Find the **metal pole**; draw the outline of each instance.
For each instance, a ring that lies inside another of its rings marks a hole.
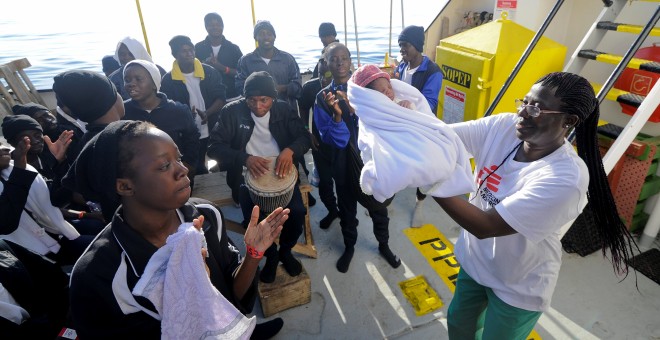
[[[389,37],[388,52],[385,57],[384,67],[389,67],[389,59],[391,55],[392,37],[392,29],[393,9],[393,0],[390,0],[390,11],[389,32]]]
[[[523,54],[507,79],[491,104],[485,113],[484,117],[491,115],[508,88],[511,84],[536,45],[560,8],[564,1],[565,0],[558,0],[544,21],[541,27],[537,32],[527,47]]]
[[[136,0],[136,4],[139,17],[144,38],[147,51],[151,56],[150,48],[149,44],[146,30],[142,14],[139,0]]]
[[[403,0],[401,0],[401,11],[402,25],[402,29],[405,28],[404,17],[404,7]]]
[[[347,37],[347,11],[346,0],[344,0],[343,5],[344,3],[344,25],[345,45],[348,46]]]
[[[254,0],[251,0],[251,10],[252,14],[253,28],[256,24],[256,20],[255,11]],[[255,39],[255,48],[257,48],[258,47],[258,43]]]
[[[361,66],[360,57],[359,42],[357,24],[357,19],[355,5],[355,0],[352,0],[353,10],[354,22],[355,38],[357,53],[358,67],[360,67]]]

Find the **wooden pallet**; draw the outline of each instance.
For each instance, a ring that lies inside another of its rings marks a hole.
[[[0,118],[6,115],[12,115],[11,107],[17,104],[36,103],[46,106],[45,102],[27,75],[24,70],[32,65],[25,57],[5,64],[0,65]]]

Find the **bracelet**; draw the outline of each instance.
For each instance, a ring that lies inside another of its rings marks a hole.
[[[246,251],[249,256],[256,259],[261,259],[264,255],[265,252],[261,252],[259,251],[255,248],[249,245],[246,245]]]
[[[80,211],[78,214],[78,219],[82,219],[84,217],[85,213],[84,211]]]
[[[229,74],[230,70],[228,66],[226,66],[225,69],[225,74]]]

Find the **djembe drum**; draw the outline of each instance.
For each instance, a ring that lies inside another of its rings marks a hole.
[[[246,187],[248,188],[249,194],[254,204],[260,206],[260,213],[269,213],[280,207],[286,207],[289,203],[292,197],[297,180],[297,171],[294,166],[291,172],[283,178],[275,175],[275,169],[276,157],[266,157],[271,160],[268,172],[258,178],[254,178],[249,171],[245,171],[244,175]]]

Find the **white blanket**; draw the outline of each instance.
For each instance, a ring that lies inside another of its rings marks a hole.
[[[161,339],[249,339],[256,323],[255,317],[247,318],[213,286],[206,272],[201,253],[201,249],[205,241],[204,235],[189,223],[183,223],[176,233],[168,237],[166,245],[160,248],[150,259],[141,278],[133,289],[133,294],[146,297],[152,302],[161,318]]]
[[[437,197],[450,197],[474,191],[473,178],[468,154],[461,140],[446,124],[432,114],[426,99],[419,91],[410,85],[392,78],[391,82],[397,100],[409,100],[416,106],[416,111],[402,107],[379,92],[355,85],[352,81],[348,81],[348,98],[359,118],[358,144],[364,164],[361,174],[360,184],[363,191],[381,202],[389,198],[402,189],[409,187],[419,187],[422,192]]]

